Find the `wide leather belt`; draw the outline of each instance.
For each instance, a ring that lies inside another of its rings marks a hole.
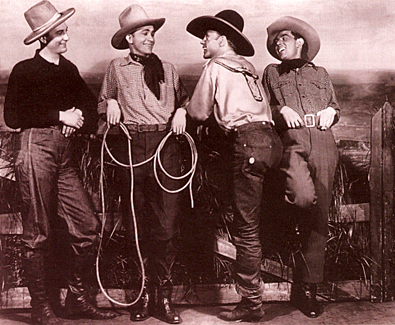
[[[306,114],[305,116],[304,114],[304,119],[305,127],[310,128],[317,127],[318,125],[318,116],[314,114]]]
[[[167,124],[126,124],[127,129],[132,132],[148,132],[161,131],[165,131],[167,128]]]

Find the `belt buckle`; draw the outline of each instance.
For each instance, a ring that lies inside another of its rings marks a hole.
[[[316,127],[316,122],[315,115],[313,114],[306,114],[305,116],[304,114],[304,119],[305,125],[307,128],[311,128]]]

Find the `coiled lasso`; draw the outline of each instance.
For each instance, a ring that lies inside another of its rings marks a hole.
[[[156,181],[163,191],[170,193],[177,193],[182,191],[189,185],[189,189],[192,209],[194,206],[192,187],[192,182],[197,165],[198,155],[196,147],[193,138],[186,132],[183,133],[189,143],[191,152],[191,168],[188,172],[181,176],[172,176],[165,170],[161,162],[160,155],[162,149],[167,140],[173,133],[170,131],[161,141],[154,155],[144,161],[137,164],[133,164],[132,157],[132,139],[125,125],[120,122],[120,129],[124,132],[128,139],[128,152],[129,164],[124,164],[118,161],[111,153],[107,145],[106,140],[110,127],[107,128],[103,136],[100,160],[100,189],[102,213],[102,225],[101,232],[96,260],[96,275],[99,286],[105,297],[112,303],[125,307],[131,306],[138,302],[142,295],[144,289],[145,271],[143,260],[140,249],[136,218],[133,199],[134,185],[134,177],[133,168],[138,167],[153,160],[153,168]],[[104,189],[104,151],[106,150],[112,160],[117,164],[124,167],[130,168],[130,178],[131,183],[130,194],[131,209],[134,228],[134,233],[136,245],[136,250],[138,255],[141,271],[141,287],[138,295],[135,300],[129,303],[120,302],[111,297],[104,288],[101,281],[99,267],[100,255],[104,233],[106,220]],[[168,189],[159,181],[157,166],[159,166],[160,170],[168,177],[175,180],[181,180],[189,177],[188,181],[180,188],[175,190]]]

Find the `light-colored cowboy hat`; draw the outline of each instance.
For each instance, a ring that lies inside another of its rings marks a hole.
[[[125,36],[131,33],[140,27],[152,25],[155,31],[159,29],[165,22],[165,18],[150,19],[142,7],[138,5],[131,5],[122,12],[119,17],[119,23],[121,28],[116,32],[112,38],[111,43],[114,48],[119,49],[125,49],[129,48],[129,45],[125,38]]]
[[[311,62],[317,54],[320,48],[320,39],[318,34],[312,26],[305,22],[297,18],[289,16],[285,16],[280,18],[271,24],[267,29],[268,36],[267,41],[267,48],[270,54],[277,59],[281,60],[275,50],[275,46],[274,41],[278,34],[282,31],[287,30],[300,34],[308,45],[307,58]]]
[[[71,8],[59,13],[52,4],[48,1],[45,0],[40,2],[33,6],[24,13],[25,18],[27,22],[31,28],[33,32],[28,36],[24,39],[24,43],[28,45],[39,39],[42,36],[46,34],[54,28],[61,24],[69,18],[75,13],[75,9]]]
[[[230,10],[224,10],[213,16],[207,15],[198,17],[192,20],[187,26],[187,31],[197,37],[203,39],[208,30],[214,30],[225,35],[233,42],[237,49],[238,54],[245,56],[253,56],[255,52],[252,44],[242,32],[244,25],[244,20],[236,11]]]

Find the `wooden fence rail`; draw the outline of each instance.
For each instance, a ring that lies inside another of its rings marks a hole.
[[[346,298],[361,299],[369,299],[373,302],[380,302],[393,300],[395,296],[395,277],[393,249],[395,223],[394,216],[394,162],[393,151],[394,133],[393,108],[387,102],[372,119],[371,136],[371,152],[370,183],[371,203],[345,205],[340,207],[340,215],[343,222],[361,222],[370,223],[370,233],[371,255],[374,262],[371,272],[370,286],[366,287],[359,281],[344,281],[327,285],[322,290],[321,298],[329,300]],[[267,260],[262,265],[262,271],[272,273],[284,282],[266,284],[268,290],[265,293],[264,301],[289,300],[289,277],[284,276],[284,269],[273,261]],[[204,302],[223,303],[235,302],[238,298],[234,293],[232,286],[212,285],[214,286],[201,285],[196,288],[195,293],[200,293],[200,298],[192,303]],[[0,308],[13,308],[28,307],[29,297],[26,288],[14,288],[9,290],[0,292]],[[20,214],[0,214],[0,234],[20,234],[22,231]],[[223,243],[217,242],[214,251],[231,259],[234,259],[234,247],[229,243]],[[176,303],[188,303],[188,288],[179,287],[174,293],[174,299]],[[96,299],[104,306],[108,304],[97,291]],[[113,290],[113,294],[120,297],[124,295],[124,290]]]

